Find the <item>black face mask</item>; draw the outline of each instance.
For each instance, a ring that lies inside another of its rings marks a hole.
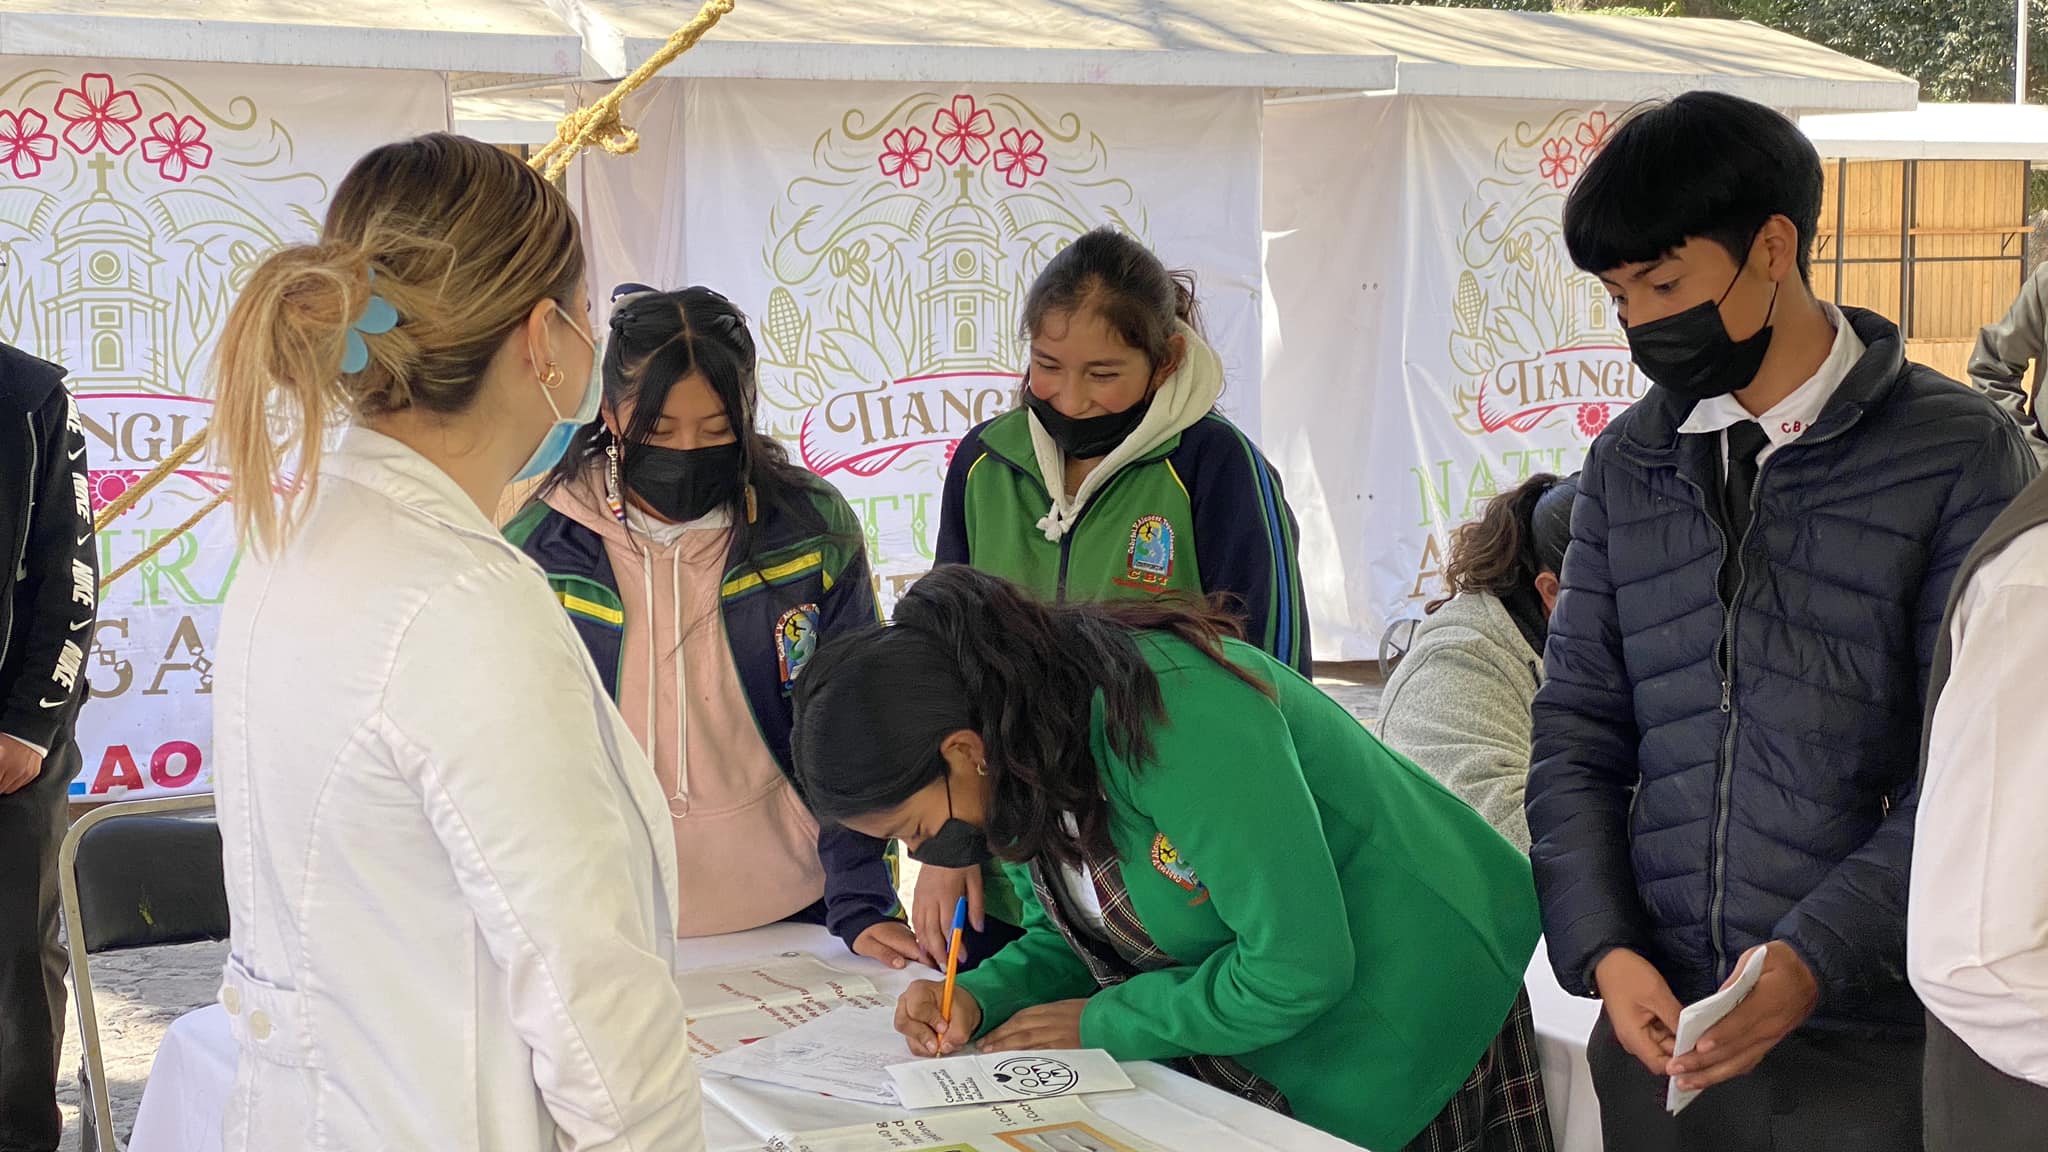
[[[985,831],[952,815],[949,772],[946,781],[949,817],[940,828],[909,853],[910,857],[922,864],[945,868],[962,868],[979,866],[992,858]]]
[[[1027,383],[1024,390],[1024,406],[1035,415],[1050,437],[1066,456],[1078,459],[1092,459],[1104,456],[1125,440],[1144,418],[1152,399],[1149,395],[1125,411],[1076,419],[1060,414],[1050,402],[1037,396]]]
[[[1777,288],[1775,284],[1765,324],[1755,335],[1737,342],[1730,337],[1719,309],[1740,278],[1740,270],[1720,301],[1702,303],[1690,309],[1625,330],[1633,361],[1653,383],[1686,400],[1696,402],[1738,391],[1752,383],[1770,346]]]
[[[674,523],[687,523],[697,520],[714,509],[734,501],[741,489],[742,452],[739,442],[688,450],[643,445],[626,449],[622,481],[660,517]]]

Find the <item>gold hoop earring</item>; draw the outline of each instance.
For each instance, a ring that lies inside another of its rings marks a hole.
[[[551,361],[548,365],[548,372],[540,379],[544,386],[551,391],[561,386],[564,378],[559,366]]]
[[[985,761],[976,764],[976,770],[979,776],[987,777],[988,774]]]

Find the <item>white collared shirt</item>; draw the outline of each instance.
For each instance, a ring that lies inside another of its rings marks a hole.
[[[2048,651],[2048,525],[2027,531],[1977,571],[1956,604],[1950,632],[1954,663],[1935,710],[1918,808],[1908,907],[1908,969],[1911,983],[1928,1009],[1985,1061],[2008,1075],[2048,1087],[2048,887],[2041,878],[2048,875],[2048,773],[2041,770],[2041,754],[2048,745],[2048,710],[2040,706],[2039,669]]]
[[[1764,430],[1768,442],[1758,455],[1759,466],[1777,450],[1791,443],[1816,423],[1830,398],[1867,349],[1840,311],[1832,302],[1819,302],[1835,331],[1835,339],[1829,354],[1815,374],[1764,414],[1752,416],[1732,393],[1699,401],[1679,430],[1684,434],[1721,433],[1721,452],[1725,470],[1727,453],[1727,428],[1754,418]]]

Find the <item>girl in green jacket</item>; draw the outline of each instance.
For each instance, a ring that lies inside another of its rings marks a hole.
[[[1307,676],[1311,670],[1309,630],[1297,557],[1297,528],[1275,470],[1243,432],[1214,409],[1224,385],[1222,363],[1200,333],[1191,275],[1172,272],[1135,237],[1105,227],[1082,235],[1047,262],[1024,301],[1021,327],[1029,345],[1029,367],[1017,408],[971,430],[954,450],[946,479],[934,563],[965,564],[1015,582],[1041,598],[1058,601],[1220,597],[1254,644]],[[921,873],[912,903],[912,923],[929,960],[943,964],[952,909],[963,894],[970,901],[969,967],[1015,937],[1021,914],[999,874],[932,866]]]
[[[959,980],[950,1025],[941,1022],[937,983],[915,983],[900,999],[896,1023],[916,1054],[947,1054],[978,1038],[983,1052],[1096,1047],[1125,1060],[1177,1060],[1186,1071],[1370,1149],[1485,1150],[1551,1147],[1523,977],[1540,931],[1528,862],[1462,801],[1380,743],[1323,692],[1263,651],[1229,638],[1227,619],[1163,602],[1043,605],[1002,580],[958,566],[935,569],[897,603],[895,627],[847,633],[822,645],[795,691],[794,764],[819,816],[924,853],[1002,859],[1023,909],[1024,936]]]

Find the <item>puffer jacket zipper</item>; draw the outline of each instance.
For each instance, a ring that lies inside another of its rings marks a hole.
[[[1782,453],[1812,447],[1837,439],[1861,420],[1860,407],[1842,425],[1818,436],[1807,436],[1774,449],[1760,465],[1750,493],[1751,518],[1740,540],[1734,542],[1737,581],[1729,597],[1719,659],[1721,675],[1720,710],[1728,718],[1717,760],[1713,826],[1709,860],[1710,894],[1708,924],[1714,957],[1716,981],[1725,980],[1732,970],[1727,955],[1725,916],[1727,865],[1727,833],[1732,807],[1733,759],[1739,712],[1735,709],[1732,690],[1737,676],[1735,633],[1741,597],[1747,583],[1743,552],[1756,530],[1758,501],[1763,480]],[[1728,530],[1702,486],[1677,467],[1676,473],[1695,493],[1721,541],[1721,564],[1727,563],[1731,544]]]

